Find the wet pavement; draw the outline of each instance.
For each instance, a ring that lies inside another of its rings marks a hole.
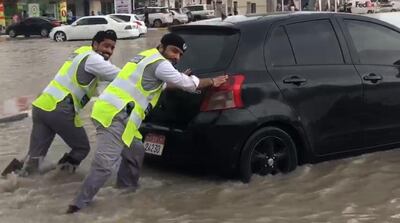
[[[90,207],[74,215],[65,215],[66,206],[70,203],[88,170],[93,150],[75,175],[67,175],[54,171],[42,176],[27,178],[18,178],[12,175],[5,179],[0,179],[0,222],[11,222],[20,223],[39,222],[43,223],[90,222],[102,223],[109,222],[190,223],[194,222],[198,223],[287,222],[305,223],[316,222],[348,223],[369,222],[373,223],[400,222],[400,150],[395,150],[375,153],[346,159],[330,161],[313,165],[302,165],[290,174],[263,177],[257,176],[248,184],[208,175],[203,175],[187,172],[160,169],[150,165],[145,165],[138,192],[129,194],[123,193],[113,187],[114,183],[112,178],[101,190]],[[0,102],[13,97],[38,94],[47,84],[68,55],[76,48],[84,44],[91,44],[87,41],[78,41],[57,43],[47,39],[33,38],[29,39],[21,38],[12,40],[0,36]],[[29,117],[21,121],[0,124],[0,170],[14,157],[24,157],[29,140],[31,121]],[[119,66],[123,66],[125,62],[143,49],[156,46],[162,32],[152,30],[146,37],[132,40],[122,40],[118,42],[112,61]],[[48,162],[55,162],[69,148],[57,136],[47,157]],[[88,118],[90,106],[86,107],[83,113],[92,148],[95,148],[95,135],[93,126]]]

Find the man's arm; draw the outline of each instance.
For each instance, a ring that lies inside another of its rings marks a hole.
[[[203,78],[199,79],[199,78],[193,75],[189,76],[190,70],[185,71],[185,73],[181,73],[174,68],[170,62],[164,61],[158,65],[155,72],[155,76],[161,80],[167,83],[167,89],[175,88],[179,88],[186,91],[190,92],[194,92],[200,89],[213,86],[217,87],[226,82],[227,78],[227,75],[220,76],[213,78]]]
[[[86,71],[94,75],[103,81],[107,81],[111,82],[117,75],[120,71],[120,70],[121,69],[114,65],[109,61],[104,60],[104,58],[100,55],[96,53],[89,56],[86,61],[85,67],[85,71]]]
[[[211,78],[201,78],[198,86],[197,89],[200,89],[208,87],[218,87],[227,81],[228,77],[228,75],[223,75],[219,76]]]

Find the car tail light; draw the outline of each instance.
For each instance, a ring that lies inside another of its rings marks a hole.
[[[132,28],[132,26],[131,25],[127,25],[126,27],[125,25],[125,30],[133,29]]]
[[[137,26],[141,26],[142,25],[141,22],[137,21],[133,22],[137,24]]]
[[[241,97],[242,85],[245,79],[244,75],[240,74],[236,74],[229,77],[226,83],[217,88],[211,89],[207,94],[201,106],[200,110],[203,111],[221,110],[228,109],[239,108],[243,107],[243,102]]]
[[[51,24],[53,27],[61,26],[61,22],[57,21],[52,21]]]

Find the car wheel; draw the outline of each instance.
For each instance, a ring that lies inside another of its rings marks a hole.
[[[67,37],[66,39],[66,34],[64,32],[60,31],[59,31],[55,33],[54,36],[54,40],[58,42],[66,41]]]
[[[162,21],[160,20],[155,20],[153,24],[154,27],[158,28],[162,26]]]
[[[173,25],[179,25],[180,24],[179,20],[175,19],[173,21]]]
[[[391,9],[391,12],[396,12],[398,10],[394,9]]]
[[[296,146],[291,136],[285,131],[276,127],[265,127],[258,130],[252,134],[244,145],[240,159],[240,179],[245,183],[250,182],[252,174],[264,175],[290,172],[297,167],[297,155]]]
[[[29,38],[31,36],[28,34],[23,35],[27,38]]]
[[[48,31],[47,29],[42,29],[40,33],[41,36],[44,37],[48,37],[49,32]]]
[[[9,29],[9,35],[8,33],[9,37],[14,38],[17,36],[15,30],[11,29],[10,31]]]

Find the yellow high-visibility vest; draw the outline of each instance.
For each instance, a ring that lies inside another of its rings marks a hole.
[[[166,59],[159,53],[157,49],[153,48],[142,52],[125,65],[118,75],[106,88],[99,97],[99,99],[94,103],[91,117],[106,127],[110,126],[115,115],[125,108],[128,103],[132,102],[134,103],[134,107],[130,114],[128,122],[122,135],[122,140],[126,146],[130,146],[134,138],[142,139],[142,136],[139,131],[140,124],[144,119],[146,115],[146,109],[150,106],[155,107],[162,91],[162,84],[154,90],[148,91],[143,88],[142,84],[142,80],[144,69],[149,65],[158,61]]]
[[[41,109],[45,111],[53,111],[56,107],[59,102],[65,99],[68,95],[72,96],[75,112],[75,117],[74,122],[76,127],[81,127],[83,124],[78,114],[79,112],[85,105],[90,99],[94,92],[98,81],[95,77],[92,82],[87,85],[80,85],[77,79],[77,74],[78,68],[81,62],[90,55],[95,53],[90,46],[83,46],[74,51],[74,52],[62,66],[59,70],[55,77],[47,86],[43,91],[40,96],[33,101],[32,105]]]

